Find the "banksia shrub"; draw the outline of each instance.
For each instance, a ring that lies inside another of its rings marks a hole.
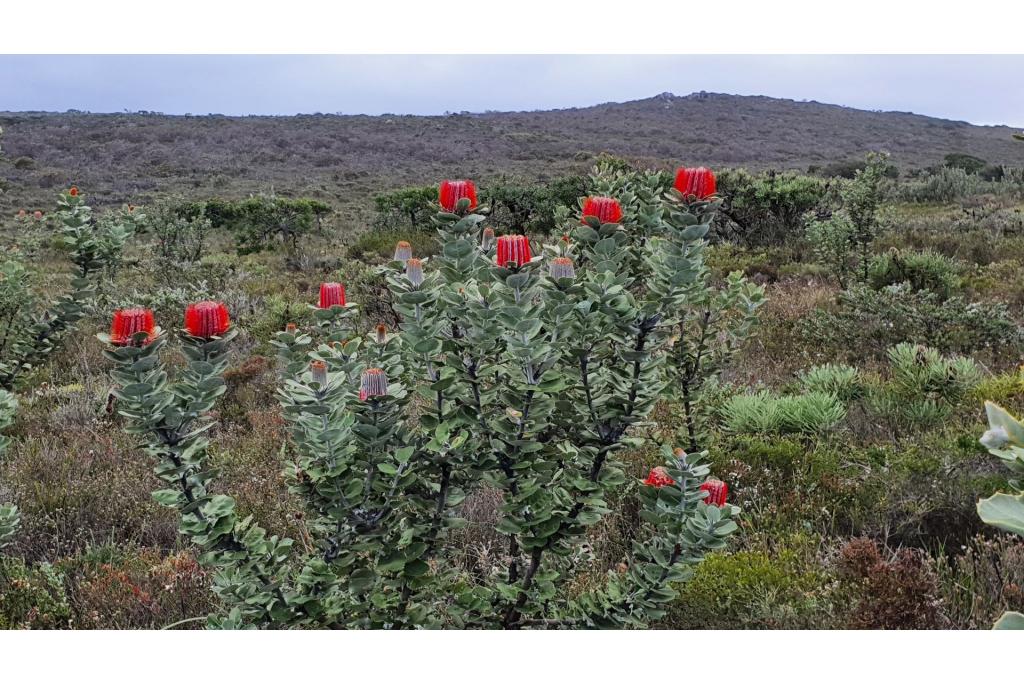
[[[478,203],[475,185],[471,180],[446,180],[439,185],[439,203],[443,210],[449,213],[463,213],[472,211],[477,207]]]
[[[703,167],[695,168],[679,168],[676,173],[674,187],[685,199],[707,200],[716,194],[716,179],[714,174],[711,170]]]
[[[617,628],[646,626],[663,615],[665,605],[707,553],[725,548],[738,508],[705,503],[710,473],[701,452],[678,455],[666,444],[659,451],[658,487],[630,488],[623,496],[637,497],[641,522],[617,572],[582,567],[591,530],[610,510],[611,495],[630,484],[617,454],[652,439],[633,427],[645,421],[670,381],[669,344],[704,268],[702,257],[710,214],[691,215],[687,205],[651,205],[643,227],[566,219],[577,233],[570,256],[557,245],[531,246],[526,236],[502,236],[494,253],[487,248],[472,186],[448,181],[439,188],[441,210],[433,220],[443,247],[429,262],[412,259],[382,267],[400,323],[392,335],[376,328],[365,332],[331,326],[279,332],[274,340],[283,368],[279,396],[291,440],[281,452],[288,489],[305,504],[303,544],[270,536],[249,517],[241,519],[230,496],[211,493],[206,437],[232,333],[209,341],[180,335],[189,367],[172,382],[157,353],[167,338],[159,334],[142,347],[108,347],[128,429],[142,436],[167,486],[156,499],[179,510],[184,534],[202,549],[224,611],[209,619],[212,626],[383,628]],[[453,535],[462,501],[476,492],[500,492],[494,535],[502,538],[503,557],[489,574],[467,573]]]

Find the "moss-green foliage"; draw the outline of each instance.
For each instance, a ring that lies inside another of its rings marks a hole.
[[[21,629],[58,629],[71,627],[72,612],[65,593],[62,575],[49,564],[28,565],[19,558],[0,556],[0,630]]]
[[[926,290],[934,293],[944,300],[960,289],[960,279],[957,274],[957,264],[949,258],[932,251],[914,252],[905,252],[893,249],[874,257],[869,264],[869,284],[877,289],[905,282],[915,291]]]
[[[769,628],[782,629],[821,628],[831,626],[835,609],[830,576],[812,559],[807,558],[808,539],[799,539],[772,552],[758,550],[712,555],[697,571],[692,580],[683,586],[666,619],[666,624],[679,629],[746,629]]]

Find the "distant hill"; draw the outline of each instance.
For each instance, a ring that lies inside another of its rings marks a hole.
[[[371,193],[406,185],[432,183],[443,177],[465,176],[483,180],[505,172],[539,180],[570,170],[584,170],[601,151],[668,168],[679,163],[756,168],[779,167],[799,169],[856,158],[873,149],[888,150],[899,167],[909,169],[936,164],[949,152],[968,153],[994,163],[1024,166],[1024,144],[1012,141],[1013,128],[977,125],[900,112],[876,112],[814,102],[706,93],[677,96],[668,93],[642,100],[552,111],[417,116],[307,115],[284,117],[171,116],[155,114],[1,113],[7,163],[0,170],[11,188],[2,205],[47,205],[56,190],[74,182],[84,187],[102,202],[143,201],[154,193],[177,192],[193,196],[242,195],[272,188],[282,194],[307,194],[325,199],[348,211],[351,222],[368,217],[366,202]]]

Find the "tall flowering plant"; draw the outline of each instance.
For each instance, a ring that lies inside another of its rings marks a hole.
[[[276,339],[285,368],[279,395],[292,434],[284,468],[289,489],[304,500],[309,537],[301,553],[287,540],[270,539],[249,520],[239,521],[229,496],[208,494],[209,471],[204,467],[209,410],[223,386],[219,378],[228,337],[181,336],[190,370],[172,385],[156,353],[165,337],[159,330],[134,332],[130,343],[108,347],[132,430],[149,436],[148,450],[162,465],[158,471],[172,487],[156,496],[182,512],[183,527],[219,569],[217,588],[228,611],[210,621],[218,626],[559,628],[644,626],[660,616],[679,582],[707,552],[724,548],[737,512],[698,455],[663,447],[662,478],[655,483],[630,479],[616,457],[623,448],[645,442],[637,430],[670,383],[671,339],[692,285],[702,272],[701,245],[708,226],[701,215],[689,214],[682,228],[659,219],[656,235],[641,243],[630,236],[638,230],[617,198],[608,196],[593,213],[575,216],[581,237],[543,246],[524,236],[494,236],[482,227],[485,215],[466,180],[442,184],[435,223],[442,246],[437,257],[392,262],[386,277],[401,324],[396,332],[381,326],[342,341],[316,331],[285,330]],[[595,568],[586,551],[588,530],[610,512],[610,491],[638,491],[643,525],[621,565]],[[491,569],[468,568],[453,532],[463,525],[461,503],[485,492],[501,501],[494,533],[504,539],[503,553]],[[582,595],[572,587],[581,574],[603,579]]]

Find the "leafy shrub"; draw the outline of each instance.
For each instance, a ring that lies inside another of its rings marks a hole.
[[[718,177],[719,191],[727,200],[715,225],[716,233],[724,238],[740,242],[749,247],[779,245],[798,235],[803,225],[803,215],[815,208],[825,199],[827,184],[820,179],[788,172],[767,171],[755,176],[744,170],[724,170]]]
[[[250,254],[269,249],[276,243],[283,244],[292,256],[296,253],[301,239],[323,229],[323,221],[332,211],[330,206],[323,202],[307,198],[292,199],[270,195],[258,195],[237,201],[214,198],[181,206],[178,212],[183,219],[194,221],[205,217],[213,228],[225,228],[234,235],[239,254]]]
[[[72,612],[65,594],[62,575],[49,564],[27,565],[22,559],[0,556],[0,630],[25,629],[58,629],[71,627]]]
[[[814,215],[809,216],[805,231],[807,240],[812,246],[817,261],[828,269],[841,287],[846,287],[854,268],[853,258],[856,245],[856,229],[848,214],[841,210],[831,213],[828,217],[820,218]]]
[[[489,184],[481,197],[491,208],[489,219],[495,226],[504,227],[513,233],[551,233],[557,226],[557,209],[563,206],[574,207],[579,198],[587,194],[589,183],[587,176],[573,175],[554,178],[542,184],[530,184],[518,179],[501,178]]]
[[[727,430],[737,433],[799,434],[818,435],[828,432],[845,418],[846,409],[836,396],[826,393],[812,391],[805,394],[779,397],[764,390],[751,394],[737,395],[727,402],[722,411]]]
[[[423,187],[411,187],[377,195],[373,198],[376,214],[373,224],[375,229],[387,231],[419,231],[431,228],[430,220],[434,214],[438,197],[438,190],[436,186],[427,186]]]
[[[907,283],[911,289],[916,291],[925,290],[933,292],[943,299],[950,297],[954,292],[960,289],[960,280],[957,274],[957,266],[950,258],[931,251],[917,252],[903,252],[893,249],[874,257],[869,266],[869,282],[872,287],[879,289],[901,283]]]
[[[799,379],[804,391],[809,392],[832,395],[844,403],[848,403],[862,396],[864,392],[864,383],[859,370],[849,365],[828,363],[824,365],[814,367],[799,374]]]
[[[205,209],[199,211],[198,215],[184,215],[174,206],[166,204],[150,209],[147,217],[146,225],[157,240],[157,253],[162,260],[172,265],[191,264],[199,261],[203,256],[205,244],[212,229],[212,222],[205,214]]]
[[[963,153],[951,153],[944,156],[944,166],[950,168],[962,170],[970,174],[976,174],[983,170],[987,165],[986,161],[978,157]]]
[[[922,178],[910,181],[901,186],[899,193],[902,199],[913,202],[952,202],[958,199],[980,193],[984,186],[984,182],[976,174],[972,174],[962,169],[944,166]]]
[[[1011,318],[1005,304],[969,303],[957,295],[945,300],[933,293],[926,291],[913,292],[903,284],[876,290],[866,287],[855,287],[840,294],[836,307],[832,309],[818,309],[797,324],[797,332],[811,345],[830,350],[843,351],[853,359],[882,358],[893,345],[907,341],[932,346],[943,352],[970,354],[984,350],[1007,351],[1012,355],[1022,344],[1021,331]]]

